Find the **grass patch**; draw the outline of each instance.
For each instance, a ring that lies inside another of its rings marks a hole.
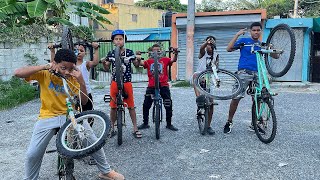
[[[94,89],[103,89],[107,86],[103,85],[98,85],[93,88]]]
[[[190,87],[191,86],[189,81],[178,81],[174,83],[171,85],[174,87]]]
[[[37,94],[37,92],[34,87],[19,78],[13,77],[11,80],[7,81],[1,81],[0,79],[0,110],[2,110],[14,107],[18,105],[36,98]]]

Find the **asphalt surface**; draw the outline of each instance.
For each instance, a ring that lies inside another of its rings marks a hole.
[[[275,99],[275,110],[278,122],[278,130],[275,140],[269,144],[263,144],[253,132],[247,131],[251,120],[251,100],[248,96],[241,101],[234,119],[234,127],[231,134],[223,134],[223,127],[226,120],[230,101],[218,101],[219,105],[215,107],[213,128],[217,133],[213,136],[204,136],[200,135],[195,117],[196,106],[194,93],[192,88],[171,88],[173,103],[173,124],[180,129],[176,133],[165,128],[165,121],[161,126],[161,139],[156,141],[154,126],[151,122],[151,128],[140,131],[144,134],[142,139],[135,139],[132,134],[132,125],[127,113],[127,126],[124,130],[123,145],[117,146],[115,138],[110,139],[104,147],[108,161],[114,169],[125,175],[127,180],[136,180],[201,179],[269,179],[320,179],[320,117],[319,105],[320,99],[319,88],[303,88],[293,88],[277,89],[280,93]],[[14,108],[0,112],[0,153],[0,179],[8,180],[23,179],[25,156],[26,151],[38,113],[40,105],[40,100],[35,100]],[[57,179],[56,170],[57,153],[44,154],[39,180],[53,179]],[[94,166],[89,166],[82,160],[75,160],[75,178],[86,180],[97,179],[98,169]],[[134,91],[138,124],[142,123],[142,106],[145,89],[145,84],[135,85]],[[109,90],[105,89],[95,89],[93,95],[96,109],[109,113],[109,106],[103,102],[103,94]],[[55,149],[55,139],[54,137],[46,149]]]

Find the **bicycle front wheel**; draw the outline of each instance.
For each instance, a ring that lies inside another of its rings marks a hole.
[[[274,77],[280,77],[284,75],[288,72],[292,65],[294,60],[296,48],[296,42],[294,33],[292,29],[286,24],[280,24],[271,30],[270,34],[267,39],[267,45],[271,46],[273,50],[274,49],[279,50],[282,52],[279,54],[275,54],[275,58],[271,57],[270,54],[265,56],[266,66],[267,69],[270,75]]]
[[[68,158],[77,159],[85,157],[99,150],[103,147],[106,142],[110,128],[110,121],[107,115],[100,111],[93,110],[89,110],[80,113],[75,116],[76,124],[75,128],[70,120],[67,120],[60,129],[57,136],[56,143],[57,149],[60,155]],[[91,127],[88,120],[95,120]]]
[[[118,111],[117,109],[117,134],[118,132],[117,136],[117,140],[119,147],[123,142],[122,138],[123,124],[123,120],[124,116],[123,112],[125,111],[119,109]]]
[[[114,48],[115,62],[115,77],[118,89],[118,90],[122,90],[123,86],[123,80],[122,76],[123,78],[122,66],[122,62],[120,54],[121,53],[120,48],[119,46],[116,46],[115,50]]]
[[[62,32],[61,43],[62,49],[69,49],[73,51],[74,50],[74,46],[73,43],[71,30],[66,26],[63,26]]]
[[[259,105],[256,105],[255,101],[253,104],[252,111],[253,109],[252,116],[252,121],[255,132],[259,139],[264,143],[269,143],[273,141],[275,137],[276,133],[277,125],[276,116],[274,110],[273,104],[270,99],[263,101],[262,99],[258,99],[257,104]],[[258,112],[257,110],[258,107]]]
[[[215,74],[212,70],[206,70],[202,72],[195,78],[195,82],[194,83],[196,87],[200,92],[200,93],[205,95],[211,98],[219,100],[226,100],[231,99],[235,97],[242,92],[242,84],[239,77],[235,74],[229,71],[222,69],[218,69],[216,75]]]

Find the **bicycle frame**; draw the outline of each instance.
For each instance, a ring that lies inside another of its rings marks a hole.
[[[256,109],[256,114],[258,119],[260,118],[265,107],[265,105],[261,106],[262,110],[261,110],[257,107],[259,106],[258,102],[258,98],[262,98],[262,94],[263,88],[266,88],[268,92],[269,92],[271,96],[270,97],[277,95],[277,94],[272,92],[267,74],[267,71],[265,62],[262,56],[262,54],[264,54],[269,55],[267,54],[278,52],[275,50],[268,50],[263,49],[256,51],[251,51],[255,53],[257,61],[258,73],[258,77],[259,87],[255,86],[255,91],[254,98]]]

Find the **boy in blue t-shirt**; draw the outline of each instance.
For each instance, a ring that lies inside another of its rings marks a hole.
[[[245,96],[245,92],[250,82],[255,81],[255,77],[257,73],[257,64],[256,55],[253,53],[251,53],[251,45],[256,44],[261,44],[259,39],[261,35],[262,26],[260,22],[253,22],[250,27],[250,32],[251,38],[241,38],[238,40],[239,36],[244,35],[248,29],[241,29],[228,44],[227,51],[231,52],[235,50],[240,49],[240,57],[238,65],[238,69],[237,73],[241,80],[243,84],[243,88],[241,93],[231,101],[229,111],[228,119],[224,127],[224,133],[231,133],[231,129],[233,124],[232,120],[241,99]],[[254,46],[254,50],[260,50],[261,48],[257,46]]]

